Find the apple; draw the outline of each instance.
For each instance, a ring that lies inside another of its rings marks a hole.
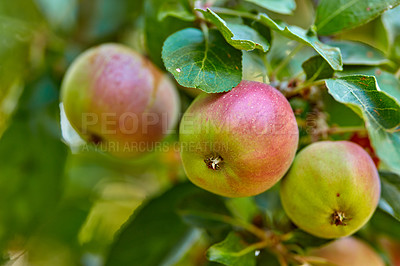
[[[146,58],[125,46],[111,43],[98,46],[88,50],[76,58],[68,70],[62,83],[61,101],[63,102],[65,113],[71,125],[83,139],[96,145],[105,151],[119,157],[131,157],[153,149],[155,143],[161,140],[175,124],[178,116],[179,99],[174,85],[169,78],[158,69]]]
[[[338,266],[347,266],[351,265],[358,266],[362,266],[366,265],[371,266],[384,266],[385,264],[380,256],[367,244],[365,242],[353,237],[346,237],[334,241],[325,246],[311,251],[310,255],[323,258],[328,262]]]
[[[289,217],[298,227],[307,232],[321,238],[337,238],[351,235],[362,227],[370,218],[376,209],[380,196],[380,181],[378,172],[372,159],[364,149],[355,143],[347,141],[320,141],[309,145],[298,153],[289,172],[282,180],[280,190],[281,199],[284,209]]]
[[[213,193],[228,197],[244,197],[256,195],[270,188],[280,180],[291,165],[297,149],[299,134],[294,114],[287,99],[276,89],[266,84],[252,81],[243,81],[229,92],[212,94],[204,93],[198,96],[184,114],[180,126],[181,156],[185,172],[190,180],[198,186]]]

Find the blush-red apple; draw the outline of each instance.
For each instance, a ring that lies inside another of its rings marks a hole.
[[[229,197],[242,197],[256,195],[268,189],[278,182],[288,169],[294,158],[298,143],[299,134],[294,114],[287,99],[276,89],[264,83],[249,81],[243,81],[230,91],[223,93],[199,95],[185,113],[180,124],[181,155],[185,171],[189,179],[198,186],[213,193]]]
[[[154,148],[153,144],[161,139],[175,123],[178,115],[179,101],[175,87],[168,77],[159,70],[146,58],[127,47],[117,44],[105,44],[90,49],[79,56],[69,68],[63,81],[62,86],[61,98],[67,118],[73,127],[82,138],[97,145],[101,145],[102,149],[118,157],[131,157]]]

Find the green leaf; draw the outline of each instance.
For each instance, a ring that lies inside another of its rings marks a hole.
[[[118,32],[123,26],[131,21],[133,16],[139,15],[137,11],[141,10],[143,0],[135,0],[134,2],[126,0],[115,0],[111,2],[107,0],[97,0],[93,1],[87,1],[79,2],[78,12],[82,12],[78,16],[84,17],[84,26],[80,25],[80,36],[93,42],[93,39],[100,39],[112,36]],[[73,8],[72,4],[69,8]]]
[[[9,118],[12,114],[17,106],[17,103],[23,89],[23,78],[24,72],[28,64],[29,52],[29,47],[33,34],[32,28],[28,23],[6,16],[1,13],[1,3],[0,6],[0,85],[0,137],[6,128],[8,123]]]
[[[165,17],[161,22],[159,19],[159,15],[166,0],[147,0],[143,2],[144,10],[144,37],[146,46],[146,50],[148,55],[152,62],[156,64],[159,68],[165,68],[161,58],[161,53],[163,45],[168,36],[174,33],[187,27],[193,26],[192,22],[183,20],[174,16],[169,16]],[[129,1],[135,6],[136,1]]]
[[[393,58],[399,60],[400,58],[400,19],[399,21],[400,13],[400,6],[397,7],[391,10],[389,10],[382,15],[382,20],[386,33],[388,40],[388,46],[389,44],[388,50]]]
[[[246,25],[234,23],[229,23],[225,21],[210,9],[207,9],[207,11],[201,9],[197,9],[197,11],[201,12],[207,20],[213,23],[218,29],[222,34],[227,42],[231,45],[237,49],[242,50],[250,51],[256,49],[261,49],[264,53],[268,51],[270,46],[268,40],[266,39],[259,33],[254,29]]]
[[[0,252],[9,241],[17,237],[23,240],[29,237],[41,226],[43,222],[56,208],[63,191],[64,167],[68,148],[60,140],[61,136],[57,114],[58,102],[58,91],[53,83],[43,82],[42,80],[32,86],[27,87],[20,100],[19,108],[10,125],[0,140],[0,189],[3,193],[0,193]]]
[[[400,149],[397,148],[400,146],[400,107],[397,101],[383,92],[378,90],[376,79],[372,76],[355,75],[326,80],[326,85],[330,93],[336,100],[349,106],[357,113],[364,118],[370,138],[379,158],[391,169],[397,173],[400,173]]]
[[[253,219],[259,212],[258,208],[253,197],[246,197],[242,198],[230,198],[226,200],[226,205],[227,207],[234,216],[235,217],[240,220],[245,222],[252,223]]]
[[[265,216],[265,226],[270,229],[279,232],[286,233],[293,230],[293,226],[291,222],[283,209],[280,198],[279,191],[279,185],[276,185],[265,192],[255,196],[255,201],[258,207],[261,209]]]
[[[364,120],[355,112],[348,106],[336,100],[326,91],[321,94],[323,103],[324,111],[329,115],[329,119],[326,121],[333,127],[363,127],[365,124]],[[341,138],[346,137],[346,135],[342,135]]]
[[[192,242],[191,239],[194,233],[192,229],[184,223],[175,211],[177,204],[185,197],[193,193],[197,193],[201,190],[189,183],[177,185],[158,197],[149,201],[143,206],[135,211],[133,215],[123,227],[116,237],[106,261],[105,265],[140,265],[144,266],[161,265],[172,259],[171,256],[176,256],[177,250],[188,248]]]
[[[272,251],[268,249],[263,249],[257,257],[256,265],[260,265],[277,266],[281,266],[281,263],[279,262],[278,255]]]
[[[277,13],[284,14],[292,14],[293,12],[296,8],[296,2],[293,0],[246,0],[244,1],[249,2],[257,5],[261,7]]]
[[[329,45],[340,48],[342,56],[343,62],[346,65],[379,65],[384,64],[390,61],[385,57],[384,53],[366,44],[360,42],[346,41],[329,41]]]
[[[242,75],[242,52],[228,45],[219,32],[214,30],[210,30],[208,38],[205,39],[203,32],[197,29],[191,28],[187,28],[171,35],[165,42],[162,53],[162,57],[167,70],[172,73],[179,84],[185,87],[198,88],[206,92],[211,93],[229,91],[241,81]]]
[[[313,56],[302,64],[303,69],[306,74],[306,79],[314,81],[315,80],[330,78],[333,76],[334,71],[328,63],[320,56]]]
[[[382,187],[382,192],[381,199],[379,204],[380,208],[387,212],[395,218],[400,221],[400,176],[393,173],[387,172],[380,172],[380,175]]]
[[[167,0],[162,3],[162,4],[159,10],[158,16],[158,20],[161,21],[170,16],[173,17],[186,21],[192,21],[196,20],[194,15],[187,7],[183,5],[181,1],[173,0]]]
[[[367,225],[367,229],[371,229],[371,234],[375,237],[378,235],[385,235],[397,240],[398,241],[400,241],[400,222],[394,218],[394,217],[389,214],[378,208],[375,212],[373,216]]]
[[[396,37],[400,35],[400,22],[399,18],[400,14],[400,6],[396,7],[383,13],[381,18],[384,26],[386,30],[386,33],[388,37],[389,44],[393,44],[396,38]]]
[[[299,44],[294,40],[289,39],[283,36],[276,32],[273,32],[273,40],[270,51],[267,53],[267,57],[268,63],[271,67],[269,69],[273,71],[276,67],[280,65],[283,60],[295,49],[296,49]],[[297,52],[284,68],[280,71],[277,77],[280,80],[284,80],[288,77],[293,77],[301,74],[303,71],[301,64],[309,58],[317,54],[314,49],[308,46],[304,46],[299,52]]]
[[[386,10],[399,4],[400,4],[400,0],[338,0],[334,1],[330,0],[321,0],[317,8],[315,25],[317,29],[318,34],[323,35],[328,35],[359,26],[360,25],[364,24],[378,16]]]
[[[255,266],[255,257],[253,249],[246,249],[248,246],[238,235],[233,232],[231,232],[225,240],[210,247],[207,252],[207,257],[210,261],[214,261],[225,265],[234,266]]]
[[[36,4],[36,0],[16,0],[12,1],[0,1],[0,16],[6,16],[10,18],[28,23],[32,27],[44,22],[42,15],[39,10]]]
[[[265,14],[260,14],[258,17],[259,22],[264,24],[274,30],[278,32],[286,37],[307,45],[315,49],[329,64],[334,70],[341,71],[342,69],[342,60],[340,52],[338,48],[330,46],[319,41],[315,33],[311,31],[307,31],[299,27],[295,26],[290,26],[286,25],[282,26],[279,25]]]
[[[388,72],[376,67],[359,67],[355,68],[346,69],[345,71],[336,73],[338,76],[342,76],[358,74],[369,75],[373,75],[376,79],[381,90],[387,93],[397,100],[400,105],[400,80],[393,75],[395,74]]]
[[[262,82],[266,82],[268,73],[265,65],[263,61],[263,57],[267,56],[257,50],[255,51],[248,51],[250,52],[243,51],[242,64],[242,79],[245,80],[255,81]]]
[[[76,0],[37,0],[38,6],[40,7],[47,19],[47,20],[53,29],[58,30],[70,32],[76,25],[78,21],[77,17],[78,1]]]
[[[213,228],[227,225],[224,221],[224,217],[230,216],[229,210],[226,207],[221,197],[205,191],[201,191],[183,198],[178,206],[178,213],[183,217],[184,221],[188,223],[197,227],[208,228]]]

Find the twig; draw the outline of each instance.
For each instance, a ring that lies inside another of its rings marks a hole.
[[[319,133],[335,134],[351,133],[356,132],[365,132],[366,130],[366,128],[362,126],[356,126],[354,127],[333,127],[328,129],[323,132],[321,132]]]

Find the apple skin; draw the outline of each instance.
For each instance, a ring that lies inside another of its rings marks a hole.
[[[150,149],[155,142],[161,140],[167,131],[177,123],[179,100],[174,83],[146,58],[125,46],[111,43],[98,46],[90,49],[80,55],[69,68],[62,83],[61,99],[68,120],[82,138],[97,145],[101,145],[102,149],[118,157],[132,157]]]
[[[379,240],[380,245],[387,254],[388,255],[392,266],[400,266],[400,252],[399,254],[400,248],[400,242],[396,242],[396,241],[387,237],[381,237]]]
[[[292,163],[297,148],[299,135],[297,125],[294,114],[286,98],[276,89],[266,84],[252,81],[243,81],[229,92],[213,94],[202,94],[198,96],[184,114],[180,126],[181,156],[185,172],[190,180],[196,185],[213,193],[228,197],[243,197],[252,196],[263,192],[271,187],[281,179]],[[212,162],[217,162],[214,169]]]
[[[376,209],[380,195],[380,181],[378,173],[373,161],[366,151],[356,144],[348,141],[321,141],[309,145],[298,153],[289,172],[282,180],[280,190],[281,200],[285,211],[294,224],[303,230],[318,237],[325,238],[337,238],[351,235],[362,227],[370,218]]]
[[[351,265],[358,266],[362,266],[366,265],[371,266],[384,266],[385,264],[381,257],[367,244],[365,242],[353,237],[346,237],[334,241],[325,246],[311,251],[310,255],[323,258],[334,265],[341,266],[347,266]]]

